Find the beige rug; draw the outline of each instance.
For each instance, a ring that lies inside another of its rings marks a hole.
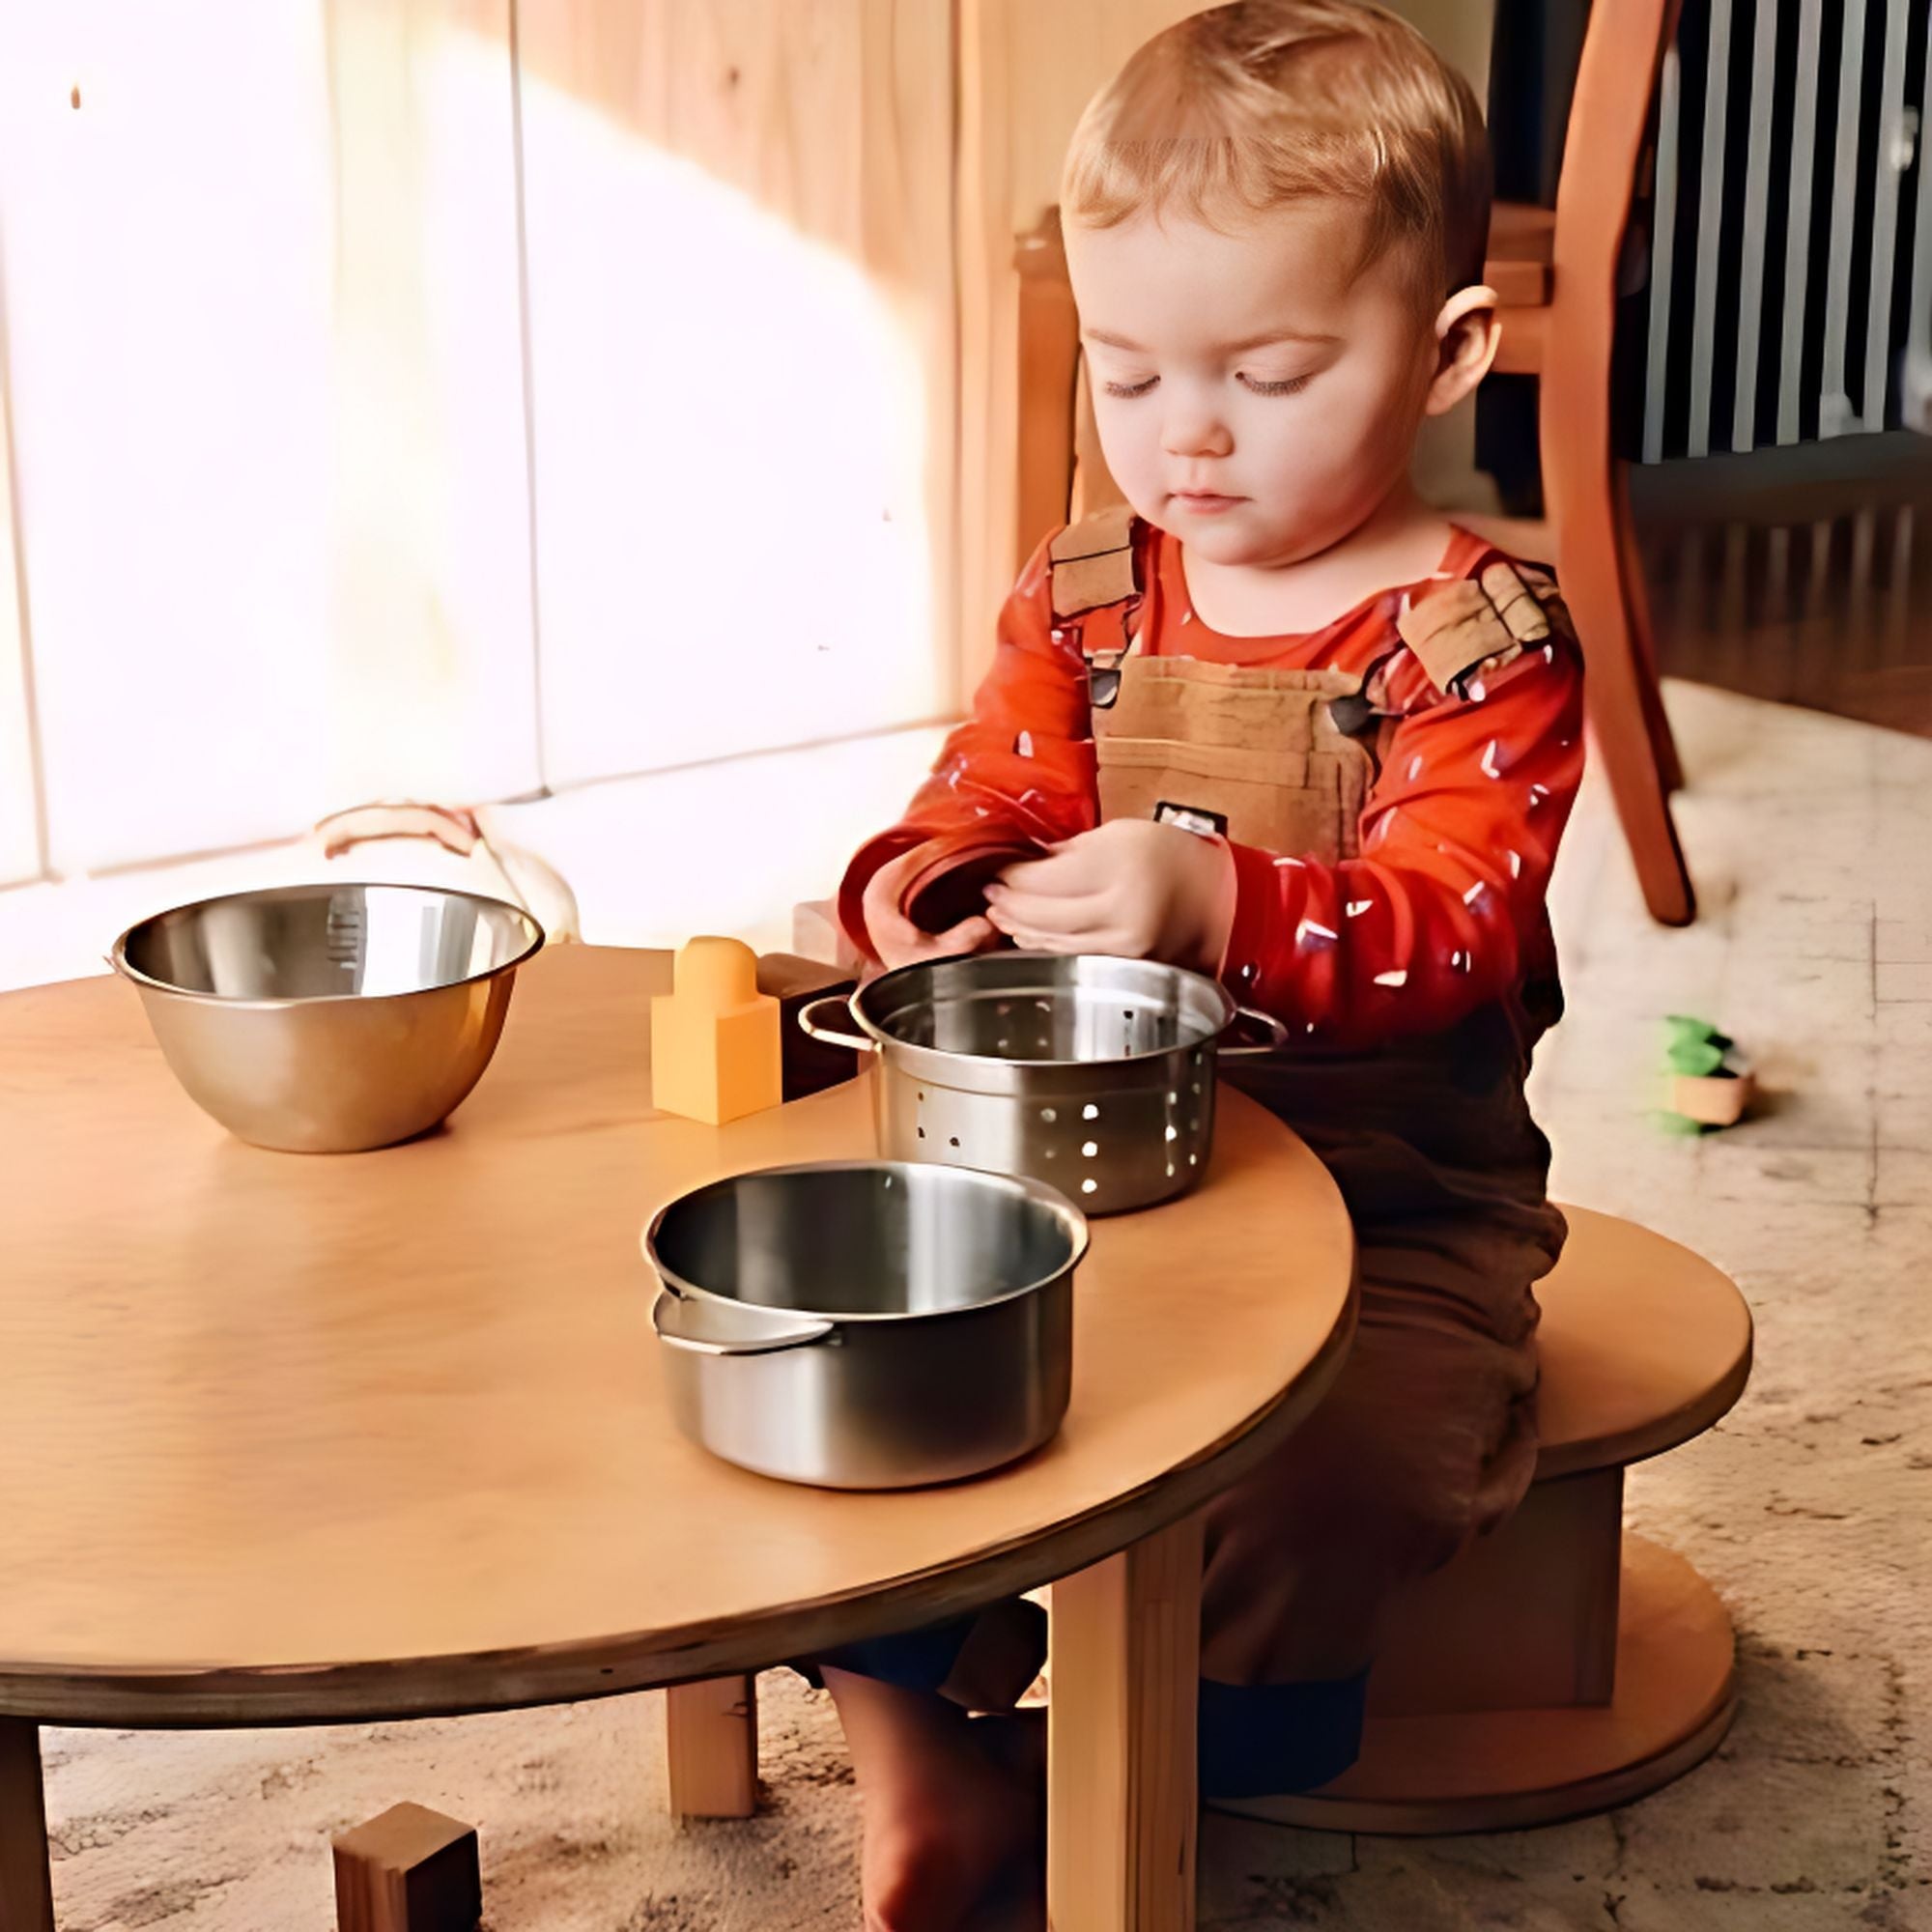
[[[1694,688],[1671,692],[1694,789],[1679,807],[1705,910],[1691,930],[1665,934],[1645,921],[1602,795],[1585,802],[1557,886],[1573,1013],[1546,1051],[1537,1085],[1568,1198],[1633,1215],[1707,1252],[1744,1284],[1760,1321],[1759,1369],[1744,1404],[1720,1430],[1633,1475],[1630,1505],[1637,1524],[1687,1551],[1726,1597],[1742,1633],[1745,1715],[1719,1757],[1664,1793],[1616,1815],[1531,1833],[1423,1843],[1324,1836],[1208,1820],[1203,1853],[1207,1927],[1515,1928],[1517,1932],[1826,1932],[1932,1928],[1932,744]],[[61,1932],[322,1932],[332,1923],[327,1835],[405,1796],[480,1824],[493,1932],[740,1932],[856,1926],[855,1802],[830,1709],[788,1676],[763,1679],[763,1758],[770,1804],[754,1822],[673,1830],[664,1815],[658,1698],[415,1725],[221,1735],[45,1734]],[[1720,1138],[1669,1140],[1647,1118],[1660,1014],[1685,1009],[1716,1019],[1756,1051],[1775,1094],[1766,1117]]]

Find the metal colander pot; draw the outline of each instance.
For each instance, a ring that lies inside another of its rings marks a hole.
[[[1004,952],[917,964],[888,973],[844,1000],[827,999],[803,1009],[799,1023],[816,1038],[876,1055],[875,1107],[882,1158],[938,1162],[1028,1177],[1057,1187],[1091,1216],[1143,1208],[1179,1195],[1202,1177],[1212,1146],[1216,1057],[1264,1055],[1287,1043],[1287,1030],[1268,1016],[1238,1006],[1217,981],[1180,967],[1131,958]],[[1223,1037],[1241,1020],[1266,1032],[1262,1042],[1223,1046]],[[830,1023],[840,1006],[848,1010],[857,1035]]]

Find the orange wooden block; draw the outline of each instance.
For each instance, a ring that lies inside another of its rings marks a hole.
[[[673,991],[652,1001],[652,1058],[653,1104],[660,1110],[718,1126],[780,1104],[783,1094],[779,1002],[757,991],[757,959],[750,948],[730,938],[701,937],[690,941],[676,955]]]
[[[333,1840],[338,1932],[473,1932],[482,1914],[478,1840],[474,1829],[420,1805],[405,1802]]]

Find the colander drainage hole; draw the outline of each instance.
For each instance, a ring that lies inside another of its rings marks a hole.
[[[1040,1111],[1040,1118],[1042,1122],[1051,1124],[1057,1122],[1057,1110],[1052,1107],[1043,1107]]]
[[[1082,1182],[1082,1189],[1083,1193],[1091,1194],[1097,1191],[1097,1182],[1090,1178]]]
[[[1083,1119],[1091,1121],[1099,1119],[1099,1109],[1097,1105],[1089,1102],[1083,1109]]]
[[[1098,1151],[1097,1143],[1089,1140],[1083,1146],[1082,1151],[1085,1158],[1092,1159],[1097,1156]]]
[[[960,1142],[958,1136],[954,1136],[949,1138],[949,1146],[955,1150],[959,1148]]]

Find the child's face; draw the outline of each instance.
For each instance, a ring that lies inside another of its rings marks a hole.
[[[1231,235],[1182,215],[1140,215],[1111,230],[1068,225],[1067,247],[1102,447],[1113,475],[1136,512],[1212,561],[1234,565],[1281,565],[1317,554],[1358,527],[1406,473],[1419,422],[1432,406],[1440,352],[1435,319],[1421,313],[1399,250],[1389,249],[1360,272],[1361,214],[1341,201],[1307,200],[1254,217]]]

